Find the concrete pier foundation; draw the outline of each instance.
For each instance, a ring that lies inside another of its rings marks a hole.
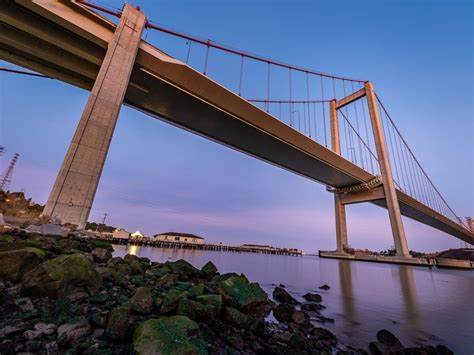
[[[143,31],[147,18],[137,9],[128,4],[124,8],[120,21],[110,42],[104,59],[77,128],[51,192],[42,215],[56,218],[62,223],[76,224],[79,228],[84,228],[89,215],[120,110],[128,85]]]

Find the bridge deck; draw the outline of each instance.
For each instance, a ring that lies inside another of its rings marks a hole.
[[[174,59],[142,40],[125,99],[126,104],[157,118],[318,182],[336,187],[341,187],[371,180],[374,176],[268,114],[180,61]],[[113,23],[73,2],[62,0],[16,0],[16,2],[1,2],[0,7],[0,58],[87,90],[91,89],[115,27]],[[474,243],[474,235],[456,223],[402,192],[397,191],[402,214],[423,223],[431,226],[472,244]],[[373,202],[386,208],[384,200]]]

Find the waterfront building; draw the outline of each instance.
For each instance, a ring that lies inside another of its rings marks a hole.
[[[166,232],[166,233],[157,234],[152,237],[156,241],[174,242],[194,244],[204,244],[205,239],[199,236],[193,234],[185,233],[170,232]]]
[[[144,237],[144,235],[140,232],[137,229],[137,231],[131,234],[130,237],[133,239],[143,239]]]
[[[123,239],[128,239],[130,237],[130,233],[129,232],[124,230],[125,229],[115,229],[112,234],[113,239],[114,238]]]

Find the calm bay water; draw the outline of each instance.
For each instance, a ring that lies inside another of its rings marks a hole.
[[[474,355],[474,271],[432,269],[417,267],[328,259],[309,256],[300,257],[244,253],[235,253],[155,248],[134,246],[115,245],[114,256],[123,256],[128,253],[148,258],[153,261],[163,262],[185,259],[200,269],[209,259],[216,265],[221,273],[230,272],[244,273],[251,281],[259,282],[266,292],[271,296],[275,284],[284,283],[288,291],[300,301],[306,292],[319,292],[323,298],[323,304],[327,307],[323,312],[324,316],[334,318],[335,322],[322,325],[334,332],[343,343],[367,349],[369,342],[375,340],[375,333],[384,327],[396,334],[405,346],[445,344],[457,354]],[[317,288],[326,283],[332,287],[326,292]]]

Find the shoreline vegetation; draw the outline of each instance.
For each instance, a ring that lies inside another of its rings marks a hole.
[[[272,295],[267,295],[258,283],[252,283],[242,274],[231,273],[221,274],[210,261],[199,270],[185,260],[158,262],[128,254],[124,258],[112,257],[113,245],[100,240],[26,234],[22,232],[0,235],[0,354],[32,353],[36,354],[286,354],[453,354],[443,345],[406,348],[402,345],[395,335],[384,329],[379,331],[365,349],[356,349],[339,341],[336,335],[323,327],[313,325],[310,319],[317,319],[322,323],[335,321],[324,316],[324,301],[319,293],[307,293],[298,301],[281,285],[274,288]],[[329,289],[330,285],[321,285],[320,289]],[[270,314],[276,321],[268,321]]]

